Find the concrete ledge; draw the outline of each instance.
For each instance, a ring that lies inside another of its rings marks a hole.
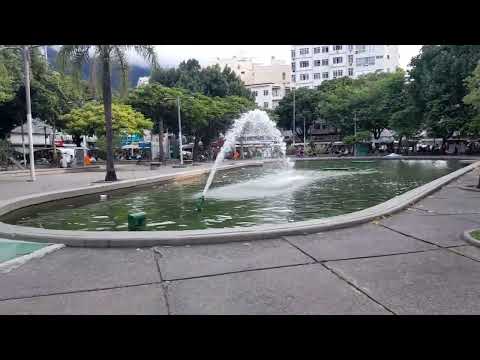
[[[480,241],[474,238],[470,235],[471,232],[476,230],[480,230],[480,229],[469,229],[471,230],[464,231],[462,235],[463,240],[475,246],[480,247]]]
[[[0,263],[0,273],[7,273],[19,267],[27,262],[32,259],[40,258],[48,254],[66,246],[62,244],[53,244],[40,249],[35,251],[29,254],[18,257],[2,263]]]
[[[409,191],[380,204],[357,212],[331,217],[285,224],[270,224],[247,227],[175,231],[143,231],[139,232],[117,231],[86,231],[52,230],[6,224],[0,222],[0,237],[52,243],[60,243],[75,247],[149,247],[157,245],[169,245],[206,244],[239,241],[246,241],[266,239],[289,235],[300,235],[353,226],[371,221],[381,217],[389,215],[404,209],[448,183],[480,166],[480,162],[476,162],[424,185]],[[104,184],[58,192],[52,192],[22,197],[0,203],[0,215],[28,206],[49,201],[124,188],[186,178],[200,175],[209,171],[209,169],[201,169],[176,174],[121,181],[117,183]],[[262,162],[241,163],[223,166],[218,169],[223,170],[254,165],[261,166]]]

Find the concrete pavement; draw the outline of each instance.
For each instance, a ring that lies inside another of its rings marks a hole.
[[[458,185],[476,183],[478,174],[476,170],[463,176],[404,211],[384,219],[355,227],[301,236],[291,236],[270,240],[209,245],[131,249],[107,249],[65,248],[30,262],[6,274],[0,274],[0,314],[480,314],[480,249],[465,243],[460,237],[463,230],[480,226],[480,193],[457,189]]]

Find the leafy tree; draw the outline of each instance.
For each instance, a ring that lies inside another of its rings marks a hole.
[[[163,137],[165,125],[166,126],[171,129],[177,127],[177,113],[175,99],[177,96],[184,97],[185,93],[178,89],[167,88],[157,83],[151,83],[140,87],[131,92],[126,100],[127,104],[129,104],[136,110],[151,118],[154,122],[154,132],[160,135],[160,161],[164,161],[163,144]]]
[[[361,143],[367,141],[371,140],[371,133],[368,131],[361,131],[356,133],[356,135],[350,135],[346,136],[343,138],[343,142],[348,145],[352,145]]]
[[[210,66],[202,69],[198,61],[194,59],[190,59],[181,63],[178,68],[164,69],[160,68],[152,72],[150,83],[159,83],[167,87],[171,87],[182,88],[194,93],[200,93],[207,96],[216,97],[236,96],[245,97],[254,100],[253,96],[250,91],[245,86],[242,80],[228,67],[222,70],[219,65]]]
[[[445,140],[453,135],[455,131],[462,131],[474,114],[472,105],[462,102],[467,93],[467,89],[464,79],[470,75],[477,65],[480,58],[480,45],[430,45],[423,46],[419,55],[412,59],[411,64],[412,68],[409,73],[412,84],[410,88],[414,105],[423,116],[424,126],[432,136],[440,137]]]
[[[117,178],[114,166],[113,151],[112,104],[111,67],[112,63],[117,63],[122,73],[122,88],[127,90],[128,74],[128,65],[126,59],[126,52],[131,49],[135,50],[139,54],[152,63],[153,67],[157,65],[156,55],[152,46],[148,45],[63,45],[57,57],[64,71],[70,64],[78,78],[82,70],[82,65],[88,61],[90,49],[94,51],[96,56],[98,56],[102,75],[102,94],[107,145],[106,174],[105,181],[116,181]]]
[[[295,91],[295,121],[296,125],[295,132],[297,136],[302,138],[304,137],[303,128],[303,122],[305,119],[305,128],[307,132],[310,127],[318,117],[317,107],[319,102],[319,93],[316,89],[300,88]],[[278,121],[278,125],[282,128],[291,129],[293,124],[293,92],[290,92],[280,101],[274,112]]]
[[[468,77],[465,81],[468,90],[468,94],[464,98],[463,100],[465,104],[470,105],[474,108],[475,114],[467,124],[465,128],[466,132],[470,135],[479,136],[480,134],[480,65],[477,66],[471,76]]]
[[[74,136],[87,135],[101,137],[106,136],[107,131],[104,120],[105,116],[105,110],[102,103],[94,101],[90,101],[80,108],[73,109],[71,112],[63,116],[63,120],[66,125],[66,129]],[[129,105],[114,103],[112,105],[112,125],[113,133],[118,135],[135,134],[143,134],[143,130],[147,129],[151,129],[153,125],[151,120],[147,118],[141,113],[136,111]]]

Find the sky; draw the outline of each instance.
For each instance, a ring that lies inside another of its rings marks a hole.
[[[222,58],[236,56],[244,56],[257,58],[261,62],[268,63],[273,55],[276,59],[285,60],[288,64],[290,61],[290,45],[155,45],[159,61],[161,66],[168,67],[176,66],[182,61],[191,58],[197,59],[201,65],[208,65],[210,61],[218,57]],[[400,66],[405,70],[411,58],[419,53],[421,45],[400,45],[399,49],[400,53]],[[144,61],[136,55],[132,54],[130,58],[131,63],[141,64]]]

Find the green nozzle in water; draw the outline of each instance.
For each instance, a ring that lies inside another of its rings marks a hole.
[[[200,212],[201,211],[205,201],[205,198],[203,194],[197,201],[196,206],[196,210]]]

